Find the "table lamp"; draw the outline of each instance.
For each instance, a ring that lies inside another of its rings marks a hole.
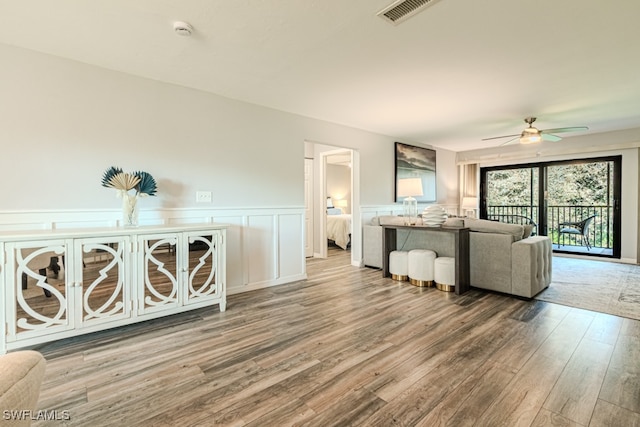
[[[398,180],[398,197],[406,197],[403,201],[403,215],[405,218],[406,225],[414,225],[417,221],[417,201],[414,196],[422,196],[423,194],[422,182],[421,178],[404,178]]]

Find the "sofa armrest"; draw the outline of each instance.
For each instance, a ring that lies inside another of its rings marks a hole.
[[[28,350],[26,351],[19,351],[0,356],[0,408],[6,412],[30,411],[35,413],[37,406],[41,385],[44,375],[46,362],[43,356],[39,352]],[[7,422],[7,425],[16,426],[30,426],[30,417],[21,419]]]
[[[552,252],[551,239],[546,236],[534,236],[512,243],[512,294],[528,298],[531,298],[549,286],[552,275]]]
[[[362,237],[363,251],[363,265],[372,267],[382,268],[382,238],[383,228],[382,226],[368,225],[363,225],[363,233]]]
[[[505,234],[478,232],[469,232],[469,238],[470,282],[471,286],[509,294],[512,290],[512,250],[513,236],[509,234]]]

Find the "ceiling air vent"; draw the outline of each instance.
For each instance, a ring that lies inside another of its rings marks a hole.
[[[398,0],[378,13],[377,15],[391,23],[398,24],[403,21],[416,14],[428,6],[437,2],[439,0]]]

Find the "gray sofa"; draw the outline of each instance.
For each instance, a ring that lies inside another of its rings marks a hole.
[[[470,249],[470,286],[528,298],[531,298],[549,286],[552,273],[552,250],[550,238],[545,236],[529,236],[531,229],[527,226],[508,224],[485,220],[452,218],[444,225],[466,227],[470,229],[469,245]],[[380,216],[372,219],[371,223],[363,226],[363,262],[365,266],[382,268],[382,225],[403,225],[403,217],[391,216]],[[419,248],[427,248],[435,250],[438,256],[453,256],[453,236],[446,233],[411,232],[410,230],[397,230],[397,248],[404,250]]]
[[[25,351],[19,351],[0,356],[0,406],[3,416],[2,426],[29,426],[31,422],[31,417],[36,415],[37,406],[40,390],[46,367],[46,361],[40,353],[30,350]]]

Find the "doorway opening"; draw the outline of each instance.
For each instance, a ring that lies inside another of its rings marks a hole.
[[[313,177],[313,184],[304,188],[311,188],[313,195],[309,196],[306,189],[306,198],[310,198],[313,203],[311,219],[305,222],[307,227],[306,234],[313,242],[313,257],[327,258],[329,245],[344,252],[350,253],[349,259],[352,265],[359,265],[361,257],[361,231],[359,185],[359,153],[352,149],[315,143],[306,142],[306,164],[312,157]],[[339,229],[330,229],[329,222],[338,224]],[[313,231],[309,231],[309,226]]]

